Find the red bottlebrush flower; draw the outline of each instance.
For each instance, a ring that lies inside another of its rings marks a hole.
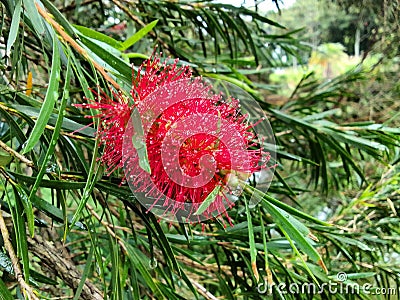
[[[100,123],[97,135],[104,147],[103,154],[100,159],[107,167],[107,172],[111,173],[116,169],[122,167],[122,150],[123,136],[127,122],[130,118],[133,107],[122,94],[112,91],[113,99],[103,92],[99,94],[93,90],[92,91],[96,96],[98,102],[92,102],[87,104],[77,105],[75,106],[86,108],[98,109],[99,113],[93,117],[96,118],[100,118]]]
[[[192,74],[189,66],[177,67],[177,59],[172,65],[167,65],[167,62],[161,65],[159,57],[152,57],[144,62],[138,69],[137,76],[133,78],[131,94],[132,100],[129,99],[120,92],[112,91],[112,98],[103,92],[100,94],[93,90],[98,101],[76,106],[87,108],[97,109],[99,112],[95,117],[101,120],[100,126],[98,130],[98,137],[105,147],[101,158],[100,159],[107,167],[107,171],[110,173],[116,169],[122,167],[122,147],[123,135],[131,115],[132,111],[139,102],[156,89],[166,84],[169,84],[182,78],[190,78]]]
[[[256,141],[256,136],[247,120],[247,116],[240,113],[238,100],[232,98],[224,99],[221,94],[216,94],[211,91],[211,85],[206,83],[200,78],[192,79],[190,67],[177,67],[177,59],[172,65],[160,64],[159,57],[152,57],[144,62],[139,68],[137,75],[134,79],[131,94],[133,102],[119,93],[113,93],[113,100],[103,94],[97,96],[97,103],[90,103],[84,106],[100,110],[97,116],[101,120],[98,135],[105,147],[101,161],[106,165],[110,173],[117,168],[124,167],[125,177],[135,195],[147,209],[168,218],[179,216],[181,221],[200,221],[226,213],[226,208],[233,206],[238,179],[245,180],[252,174],[264,168],[268,158]],[[150,174],[140,167],[139,162],[144,157],[139,157],[138,151],[132,141],[138,134],[134,124],[133,108],[139,112],[144,134],[142,143],[146,145]],[[199,208],[206,199],[209,203],[198,212]],[[211,200],[209,194],[215,196]]]

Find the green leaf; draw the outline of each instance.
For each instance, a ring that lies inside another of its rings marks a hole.
[[[121,254],[119,253],[119,249],[118,245],[116,241],[113,237],[109,236],[109,245],[111,269],[111,277],[109,290],[112,291],[113,296],[112,299],[122,299],[122,290],[120,282],[122,282],[121,276],[120,263],[120,258]]]
[[[108,51],[104,51],[104,47],[96,43],[92,40],[83,35],[80,35],[81,39],[80,39],[85,47],[91,55],[93,59],[97,60],[100,64],[104,65],[103,61],[111,67],[116,70],[129,82],[131,82],[132,72],[132,68],[124,61],[119,57]],[[98,56],[102,61],[99,61],[92,53]]]
[[[22,0],[18,0],[15,5],[15,7],[12,18],[11,23],[9,34],[7,42],[6,55],[9,57],[11,53],[11,48],[14,44],[17,38],[17,37],[19,30],[19,26],[21,15],[22,7]]]
[[[85,187],[83,191],[82,197],[79,202],[79,204],[72,218],[71,224],[69,228],[69,230],[71,230],[73,225],[74,224],[78,221],[87,202],[95,185],[97,176],[97,171],[98,173],[99,169],[98,167],[95,171],[97,165],[96,160],[97,162],[97,157],[99,145],[99,139],[96,139],[93,154],[89,171],[88,176]],[[65,240],[67,232],[67,230],[65,231],[64,240]]]
[[[261,228],[262,238],[263,242],[264,260],[265,265],[264,269],[267,274],[267,280],[270,285],[271,285],[271,276],[272,278],[271,272],[269,268],[268,252],[267,235],[264,223],[262,217],[262,213],[261,209],[259,209],[259,213]]]
[[[17,254],[21,259],[25,281],[28,281],[30,276],[29,261],[28,248],[26,232],[25,220],[23,216],[24,214],[24,210],[21,204],[21,199],[19,199],[19,195],[15,195],[17,200],[12,214],[14,223],[14,230],[16,231],[16,235],[17,241],[16,240],[17,248]],[[29,198],[25,193],[25,201]]]
[[[241,14],[251,16],[256,19],[267,24],[274,26],[279,28],[286,29],[284,26],[276,22],[275,22],[268,18],[263,16],[256,11],[251,10],[242,6],[243,7],[238,8],[238,9]],[[218,3],[213,5],[217,6],[222,7],[227,9],[230,10],[234,7],[233,6],[228,4],[220,4]]]
[[[49,11],[57,22],[61,25],[66,32],[75,39],[79,39],[75,32],[74,28],[72,26],[64,16],[50,1],[46,0],[42,0],[42,1],[44,5]]]
[[[23,259],[20,261],[22,262],[24,275],[26,280],[30,279],[29,278],[29,266],[28,251],[26,234],[26,230],[25,221],[23,217],[23,210],[20,201],[16,201],[11,199],[8,192],[5,193],[7,203],[11,213],[14,227],[13,230],[15,233],[15,242],[17,246],[17,256]],[[7,261],[8,257],[2,256],[0,262],[4,268],[5,267],[7,272],[12,273],[13,271],[12,265],[7,265]],[[3,180],[0,180],[3,192],[7,190]],[[16,195],[16,188],[14,188],[14,194],[16,199],[18,199],[18,195]],[[11,181],[9,182],[15,187],[15,182]]]
[[[220,74],[207,73],[203,73],[204,76],[216,79],[216,80],[220,80],[229,82],[243,89],[249,93],[253,95],[258,93],[257,91],[253,89],[247,84],[242,81],[232,77],[226,75]]]
[[[30,235],[33,236],[34,234],[34,216],[33,211],[32,204],[28,196],[25,191],[21,186],[17,184],[13,184],[17,192],[19,197],[16,199],[20,199],[22,204],[24,208],[25,214],[27,219],[27,223]]]
[[[14,298],[7,287],[3,281],[3,280],[0,279],[0,300],[13,300]]]
[[[128,58],[133,58],[131,59],[138,58],[143,59],[145,60],[149,58],[149,56],[141,53],[136,53],[130,52],[128,53],[123,53],[122,56]]]
[[[27,15],[33,26],[36,32],[39,36],[42,36],[45,32],[45,30],[42,22],[42,18],[38,12],[38,11],[35,5],[35,1],[29,0],[23,0],[24,7]]]
[[[50,79],[45,98],[44,102],[40,110],[39,116],[31,133],[29,137],[26,145],[23,150],[23,154],[31,151],[39,140],[44,131],[46,125],[50,118],[52,112],[54,108],[56,100],[58,99],[58,89],[60,78],[60,55],[56,35],[54,35],[53,42],[53,55],[51,68]]]
[[[251,32],[246,24],[246,23],[239,15],[237,18],[240,24],[241,24],[241,28],[243,28],[247,36],[246,39],[249,43],[253,53],[255,60],[255,62],[258,66],[259,62],[257,51],[258,47],[255,46],[254,40],[252,37]]]
[[[90,91],[90,87],[86,78],[84,75],[84,70],[81,64],[80,60],[78,60],[71,48],[67,48],[68,54],[67,52],[68,56],[73,60],[72,66],[76,76],[79,81],[80,85],[81,88],[86,98],[90,100],[94,100],[94,98],[92,92]]]
[[[86,186],[86,182],[82,181],[73,181],[61,180],[51,179],[53,180],[42,179],[41,182],[40,186],[42,187],[60,190],[73,190],[82,189]],[[36,180],[36,177],[32,176],[28,176],[10,171],[8,173],[15,177],[17,179],[26,183],[30,184],[34,184]],[[82,179],[83,181],[83,176]]]
[[[271,215],[274,220],[278,226],[281,230],[286,232],[296,243],[296,245],[316,263],[321,264],[322,262],[322,258],[307,238],[304,231],[298,229],[299,221],[295,222],[293,216],[272,204],[264,200],[264,206]]]
[[[285,204],[285,203],[274,198],[265,193],[262,192],[246,184],[245,186],[245,190],[248,194],[253,195],[254,193],[254,197],[258,197],[260,199],[264,202],[268,202],[292,214],[305,220],[310,221],[314,223],[326,226],[332,226],[332,224],[322,221],[297,209],[293,208],[292,206]]]
[[[133,127],[135,132],[136,133],[132,135],[132,141],[133,145],[137,151],[137,152],[139,159],[139,166],[145,171],[150,174],[151,174],[151,169],[149,164],[147,151],[146,144],[144,140],[144,133],[140,115],[139,114],[138,109],[134,108],[131,116]]]
[[[36,177],[36,180],[31,190],[30,194],[29,199],[32,199],[32,196],[36,193],[44,174],[45,174],[47,168],[47,164],[50,156],[54,154],[54,149],[55,149],[60,132],[63,120],[63,118],[66,107],[67,100],[69,99],[69,94],[71,75],[71,64],[69,59],[68,62],[65,78],[65,82],[63,90],[63,94],[59,110],[59,112],[55,127],[52,135],[50,143],[42,162],[42,165]]]
[[[326,118],[326,117],[330,117],[339,112],[340,112],[340,109],[336,108],[334,109],[332,109],[318,113],[307,115],[307,116],[303,118],[303,120],[310,121],[320,120]]]
[[[18,124],[10,114],[2,108],[0,106],[0,113],[10,128],[10,130],[17,139],[20,144],[23,144],[26,140],[26,138],[23,132]]]
[[[250,251],[251,267],[255,278],[257,283],[259,281],[259,277],[258,270],[256,263],[257,255],[257,250],[255,246],[255,241],[253,227],[252,218],[248,203],[246,198],[246,196],[244,200],[245,204],[246,212],[248,228]]]
[[[153,29],[156,24],[157,24],[158,20],[155,20],[144,27],[137,32],[122,43],[119,49],[119,50],[124,51],[126,50],[142,38]]]
[[[198,292],[197,291],[193,285],[189,277],[183,272],[182,273],[182,278],[186,283],[189,288],[192,292],[195,297],[196,300],[200,299],[199,298]]]
[[[194,214],[195,215],[201,215],[212,203],[215,199],[219,192],[221,188],[220,184],[219,186],[218,184],[209,194],[206,198],[201,204],[197,210]]]
[[[122,44],[122,43],[104,34],[89,28],[82,26],[78,25],[74,25],[75,28],[79,30],[79,32],[86,36],[97,40],[105,43],[116,49],[120,49]]]
[[[369,246],[357,239],[349,238],[342,235],[334,234],[326,234],[333,239],[334,239],[338,240],[339,243],[357,246],[360,250],[367,251],[373,251]]]
[[[93,137],[95,135],[96,131],[91,127],[86,127],[83,125],[68,118],[64,117],[63,116],[62,125],[62,129],[79,132],[79,134],[85,135],[89,137]],[[24,105],[12,104],[13,105],[9,105],[14,108],[20,112],[22,112],[31,117],[37,117],[40,115],[40,111],[38,108]],[[59,116],[58,114],[52,113],[48,121],[48,124],[55,126],[56,123]]]
[[[50,203],[35,195],[32,199],[32,203],[34,207],[35,207],[41,211],[54,220],[61,223],[65,220],[64,219],[63,211]],[[73,224],[71,222],[72,218],[67,219],[68,223],[68,224],[73,225],[82,230],[86,230],[87,229],[83,223],[79,222],[77,222]]]
[[[48,275],[44,275],[35,271],[31,269],[30,272],[31,277],[30,283],[34,285],[37,284],[35,281],[51,285],[55,286],[59,283],[58,282],[48,277]]]
[[[133,293],[133,299],[140,299],[139,285],[139,281],[137,276],[137,272],[135,268],[132,268],[131,272],[130,273],[131,276],[130,277],[131,286]]]
[[[144,280],[144,283],[151,289],[154,294],[153,296],[157,296],[161,297],[162,293],[157,284],[153,279],[148,269],[150,265],[150,260],[146,257],[137,249],[133,247],[129,244],[126,244],[127,252],[129,258],[134,268],[137,269],[142,276]],[[147,262],[147,264],[144,263]]]
[[[89,251],[89,253],[87,257],[85,266],[84,270],[80,279],[80,282],[77,288],[76,289],[75,294],[73,300],[78,300],[80,296],[84,285],[85,285],[87,277],[88,277],[91,270],[92,261],[93,259],[94,249],[94,245],[92,245]]]
[[[157,233],[156,237],[160,245],[166,259],[170,266],[172,266],[180,277],[181,272],[174,253],[173,252],[170,243],[162,229],[158,221],[152,213],[150,216],[155,228],[155,232],[157,232]]]

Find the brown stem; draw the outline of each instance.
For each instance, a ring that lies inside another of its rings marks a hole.
[[[93,65],[102,75],[102,76],[118,90],[120,90],[121,89],[119,85],[108,75],[104,68],[95,61],[91,59],[86,50],[81,47],[73,38],[69,36],[57,22],[36,2],[35,3],[36,7],[38,11],[47,22],[52,25],[54,29],[58,32],[63,39],[67,42],[79,53],[89,61],[93,64]]]
[[[192,284],[196,287],[199,293],[204,297],[209,300],[218,300],[217,298],[201,285],[197,282],[193,280],[191,280]]]
[[[59,11],[62,12],[66,12],[75,9],[77,7],[77,3],[76,2],[72,2],[70,5],[63,7],[58,8]],[[78,5],[80,6],[78,7],[82,7],[91,4],[95,2],[98,2],[98,0],[86,0],[88,1],[84,1]]]
[[[25,281],[23,276],[22,271],[19,265],[18,259],[11,244],[8,230],[5,223],[2,213],[1,206],[0,207],[0,230],[3,238],[4,244],[5,247],[10,257],[13,267],[14,275],[18,282],[18,283],[22,290],[30,300],[39,300],[34,293],[32,289]]]
[[[88,209],[93,216],[105,227],[107,231],[113,238],[117,240],[117,242],[123,250],[126,254],[127,253],[127,249],[124,243],[121,239],[121,238],[117,236],[113,229],[114,229],[114,226],[103,220],[102,219],[94,210],[89,204],[86,204],[87,209]]]
[[[32,167],[34,168],[35,166],[33,162],[28,159],[24,156],[14,150],[8,146],[3,142],[0,139],[0,147],[7,152],[12,156],[18,159],[22,162],[26,164],[27,166]]]

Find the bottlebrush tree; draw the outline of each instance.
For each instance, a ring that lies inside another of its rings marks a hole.
[[[258,10],[207,1],[190,2],[158,1],[99,1],[67,2],[1,0],[0,26],[0,149],[1,198],[0,202],[1,260],[0,296],[4,299],[37,299],[60,298],[89,299],[263,299],[268,296],[281,299],[334,299],[338,294],[320,286],[357,284],[389,289],[398,285],[398,195],[399,130],[386,124],[367,122],[350,123],[340,119],[339,99],[351,96],[349,86],[369,75],[362,66],[327,82],[313,81],[311,76],[304,77],[282,107],[268,101],[273,89],[262,77],[273,68],[284,67],[301,58],[297,53],[308,49],[290,33],[279,36],[268,34],[268,27],[284,27],[264,16]],[[340,298],[349,299],[354,295],[341,293]],[[362,290],[358,296],[365,299],[368,291]],[[303,285],[316,288],[303,293]]]

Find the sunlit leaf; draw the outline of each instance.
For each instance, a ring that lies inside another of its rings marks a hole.
[[[52,65],[49,84],[46,93],[45,99],[40,110],[40,112],[33,129],[23,150],[23,153],[26,153],[32,150],[39,140],[42,134],[54,108],[54,106],[58,98],[58,89],[60,78],[60,55],[57,41],[56,36],[54,36],[53,43],[53,48]]]

